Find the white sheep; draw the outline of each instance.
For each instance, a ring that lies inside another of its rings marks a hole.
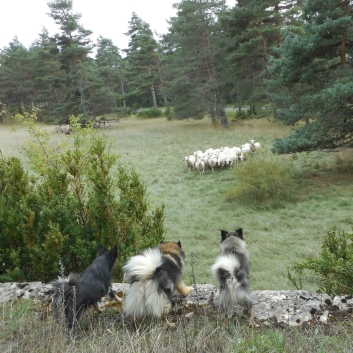
[[[206,167],[209,166],[214,172],[214,168],[218,166],[222,168],[225,166],[231,168],[240,161],[244,161],[252,151],[256,152],[261,150],[261,145],[259,142],[255,142],[255,140],[250,140],[249,139],[250,143],[246,143],[240,147],[235,146],[231,147],[224,146],[216,149],[210,148],[203,152],[199,150],[194,152],[193,155],[183,157],[189,170],[196,168],[200,174],[204,173]]]
[[[201,160],[203,160],[205,164],[206,167],[208,164],[208,158],[209,158],[208,154],[204,153],[206,154],[204,154],[201,156]]]
[[[242,155],[246,158],[249,153],[251,152],[251,148],[249,144],[245,144],[241,146],[242,151]]]
[[[256,152],[261,150],[261,144],[259,142],[255,142],[255,140],[250,140],[251,145],[250,146],[252,151]]]
[[[259,142],[255,142],[254,144],[255,150],[256,152],[261,150],[261,144]]]
[[[217,157],[215,155],[211,155],[208,159],[208,164],[214,173],[214,168],[216,167],[217,163]]]
[[[221,167],[223,167],[226,163],[227,158],[227,154],[223,153],[220,153],[217,160],[217,164]]]
[[[229,153],[226,161],[228,165],[229,168],[233,168],[232,167],[235,162],[236,165],[238,158],[238,157],[236,153],[234,152],[230,152],[232,153]]]
[[[203,152],[199,150],[200,151],[195,151],[194,154],[195,157],[201,157],[203,154]]]
[[[203,174],[204,172],[205,165],[204,161],[200,158],[198,157],[196,160],[195,164],[195,168],[198,169],[200,174]]]
[[[191,166],[194,170],[195,163],[196,161],[196,157],[192,155],[188,156],[185,156],[184,159],[186,163],[186,165],[190,172]]]
[[[242,149],[239,147],[234,146],[232,149],[233,153],[234,151],[239,157],[242,153]]]

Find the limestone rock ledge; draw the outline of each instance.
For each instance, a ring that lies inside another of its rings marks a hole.
[[[262,326],[299,326],[308,325],[325,324],[333,320],[341,320],[352,319],[353,305],[353,295],[331,297],[325,294],[321,294],[302,290],[263,290],[261,291],[253,291],[252,296],[254,300],[253,313],[256,321]],[[40,282],[18,283],[0,283],[0,303],[3,303],[23,299],[33,299],[35,303],[50,303],[53,292],[53,287],[49,284],[44,284]],[[212,310],[213,297],[217,290],[215,286],[211,284],[198,284],[197,286],[193,285],[196,290],[187,297],[182,297],[176,294],[174,297],[176,312],[185,313],[188,315],[197,308],[208,308]],[[114,283],[113,288],[119,297],[123,297],[130,285],[122,283]],[[113,306],[107,298],[103,298],[99,306],[103,309],[108,306]],[[234,309],[238,314],[242,311],[239,307]]]

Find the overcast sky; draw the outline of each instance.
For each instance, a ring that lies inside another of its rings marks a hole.
[[[92,38],[95,42],[99,35],[113,40],[113,43],[121,49],[127,48],[129,39],[125,34],[128,30],[128,23],[131,18],[132,12],[135,12],[141,19],[149,24],[152,30],[160,34],[166,33],[168,28],[166,20],[175,15],[176,12],[171,5],[177,0],[73,0],[73,9],[75,13],[81,13],[81,25],[86,29],[93,31]],[[44,27],[48,29],[50,35],[54,35],[58,30],[53,19],[48,16],[49,8],[47,5],[48,0],[0,0],[1,4],[0,31],[0,49],[6,46],[17,36],[19,41],[28,48]],[[228,6],[234,6],[236,0],[227,0]]]

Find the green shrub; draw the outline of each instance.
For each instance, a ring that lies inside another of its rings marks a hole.
[[[228,118],[234,120],[234,121],[240,119],[247,119],[251,117],[252,117],[251,113],[249,109],[242,109],[240,113],[238,109],[236,110],[226,110],[226,114]]]
[[[350,150],[343,150],[336,154],[336,158],[335,163],[337,167],[338,172],[348,174],[353,174],[353,160],[352,151]]]
[[[119,246],[120,252],[119,263],[117,267],[119,270],[126,263],[129,257],[147,248],[152,247],[162,241],[165,232],[163,223],[164,221],[164,204],[148,214],[149,206],[146,195],[147,189],[145,185],[140,181],[138,176],[134,170],[128,175],[123,167],[119,167],[118,180],[118,187],[120,191],[120,196],[117,205],[117,224],[119,236]]]
[[[315,281],[319,287],[319,291],[332,296],[349,294],[353,294],[353,233],[349,233],[344,231],[337,231],[335,227],[328,231],[322,243],[321,251],[317,258],[311,257],[307,258],[303,263],[295,263],[292,267],[288,268],[288,277],[293,284],[298,289],[302,289],[303,278],[304,272],[315,273]]]
[[[140,118],[155,118],[163,116],[164,114],[161,109],[149,108],[150,109],[145,109],[139,110],[137,116]]]
[[[276,138],[271,151],[274,153],[280,154],[295,153],[305,151],[312,151],[317,150],[324,146],[326,148],[334,148],[336,147],[334,142],[336,139],[331,132],[324,130],[323,126],[318,123],[320,122],[314,122],[308,125],[297,128],[294,133],[284,138],[285,139]]]
[[[164,206],[151,210],[148,202],[146,188],[134,171],[129,174],[120,166],[117,176],[112,170],[119,157],[110,153],[109,144],[96,131],[89,127],[82,129],[78,118],[72,118],[73,132],[67,138],[66,145],[53,147],[49,143],[49,135],[39,129],[35,124],[35,114],[22,117],[23,122],[28,128],[33,138],[24,149],[25,155],[29,158],[31,169],[31,178],[24,169],[20,160],[15,158],[6,159],[0,156],[0,281],[25,281],[40,280],[44,282],[55,279],[60,273],[60,260],[67,275],[70,271],[81,272],[94,260],[100,244],[110,247],[117,244],[119,249],[119,259],[115,276],[121,278],[120,269],[128,257],[148,247],[153,247],[164,239]]]
[[[286,165],[282,163],[280,159],[276,158],[265,158],[262,156],[254,156],[243,163],[237,165],[234,169],[236,185],[235,187],[231,189],[228,195],[229,198],[243,201],[254,204],[254,205],[268,201],[282,201],[292,199],[294,198],[294,190],[295,184],[293,171]]]

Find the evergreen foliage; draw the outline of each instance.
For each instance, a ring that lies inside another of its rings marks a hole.
[[[135,172],[128,173],[123,167],[119,167],[116,179],[113,170],[119,157],[109,152],[109,144],[91,128],[82,129],[78,123],[79,118],[72,118],[73,131],[64,146],[50,147],[48,135],[35,126],[35,114],[26,114],[22,118],[33,138],[23,151],[30,160],[31,175],[25,172],[20,160],[15,158],[7,159],[0,157],[0,281],[27,281],[40,280],[46,282],[53,279],[60,274],[59,260],[67,273],[71,271],[82,272],[92,261],[100,244],[110,247],[117,244],[119,248],[119,263],[116,273],[117,278],[121,279],[121,267],[127,258],[148,247],[153,247],[163,240],[164,205],[151,210],[148,200],[146,187]]]
[[[347,0],[338,1],[334,0],[326,1],[324,6],[320,0],[308,0],[303,4],[301,17],[304,22],[300,32],[290,27],[284,30],[284,42],[280,51],[282,57],[272,60],[269,70],[274,77],[269,82],[269,93],[272,100],[277,107],[276,118],[286,124],[293,126],[304,119],[306,125],[297,129],[294,135],[282,140],[277,140],[274,146],[274,152],[281,153],[305,151],[321,148],[334,148],[340,146],[353,146],[353,124],[352,115],[353,93],[352,58],[351,53],[353,48],[351,38],[353,34],[353,4]]]
[[[85,92],[87,83],[87,77],[85,73],[89,66],[92,62],[88,55],[91,52],[92,46],[89,36],[92,32],[83,28],[79,22],[81,15],[73,12],[72,6],[72,0],[54,0],[48,3],[50,11],[49,15],[55,22],[59,26],[61,33],[55,35],[55,39],[60,53],[59,59],[61,68],[65,73],[65,95],[54,112],[61,116],[68,116],[72,114],[81,114],[92,115],[89,104],[86,100]]]
[[[125,93],[124,87],[126,82],[125,73],[125,64],[118,48],[113,43],[111,39],[100,37],[98,37],[97,51],[95,63],[98,69],[98,74],[102,77],[107,88],[109,90],[108,97],[111,101],[111,105],[115,111],[119,111],[118,106],[126,108]]]
[[[126,74],[128,79],[128,83],[129,91],[128,95],[129,101],[133,101],[132,108],[136,107],[153,106],[156,110],[158,107],[156,90],[159,83],[158,71],[157,67],[158,61],[158,46],[149,25],[145,22],[133,12],[129,25],[129,29],[126,35],[130,36],[129,47],[124,51],[126,52],[127,70]]]
[[[224,127],[228,127],[228,120],[224,110],[224,103],[221,97],[220,86],[216,63],[216,43],[218,36],[217,17],[220,12],[225,9],[225,0],[202,1],[184,0],[173,5],[177,10],[177,16],[169,19],[169,33],[163,37],[163,43],[168,62],[166,72],[167,76],[165,80],[166,84],[164,91],[171,103],[175,117],[179,119],[183,119],[192,117],[196,119],[204,118],[205,113],[210,113],[213,120],[220,120]]]
[[[139,110],[137,116],[140,118],[156,118],[164,115],[161,109],[157,109],[151,108],[149,109],[145,109]]]
[[[97,40],[95,58],[92,51],[95,46],[90,39],[91,31],[84,28],[80,22],[81,15],[73,11],[72,0],[48,0],[49,15],[59,27],[59,33],[50,37],[46,28],[27,50],[16,38],[0,51],[0,100],[6,105],[7,115],[13,116],[35,107],[40,109],[37,117],[42,120],[68,121],[70,115],[82,115],[84,121],[114,112],[120,117],[129,115],[131,111],[151,107],[155,109],[162,105],[166,107],[168,119],[201,119],[207,114],[227,128],[228,120],[224,110],[225,103],[236,106],[241,117],[245,106],[250,116],[262,116],[274,111],[275,121],[296,127],[292,135],[275,141],[273,151],[277,153],[286,153],[353,145],[352,96],[352,27],[353,3],[349,0],[329,0],[324,3],[320,0],[240,0],[231,8],[227,8],[225,0],[183,0],[175,3],[176,15],[169,19],[168,32],[157,42],[149,25],[133,12],[126,34],[130,39],[125,58],[110,39],[101,37]]]
[[[296,263],[288,269],[288,277],[297,289],[302,289],[302,278],[309,273],[314,273],[314,280],[318,285],[321,292],[332,296],[341,295],[352,294],[353,290],[353,233],[343,231],[339,231],[334,227],[328,231],[322,242],[321,251],[317,258],[311,257],[300,263]],[[294,274],[298,275],[296,278]]]
[[[31,78],[33,74],[31,63],[31,56],[28,50],[15,38],[9,45],[8,47],[3,48],[0,52],[0,100],[5,103],[9,112],[14,113],[15,111],[22,113],[22,107],[30,107],[34,97],[34,92]]]
[[[38,118],[44,120],[52,114],[60,105],[65,99],[66,92],[65,91],[65,71],[61,69],[60,56],[60,51],[55,38],[49,37],[48,30],[44,29],[43,30],[39,37],[33,44],[30,49],[31,59],[31,65],[33,69],[33,85],[35,92],[34,99],[32,105],[40,107],[40,112],[38,112]]]
[[[227,68],[222,79],[225,85],[224,89],[231,98],[232,102],[236,103],[240,112],[245,104],[249,105],[249,110],[252,115],[256,114],[256,104],[262,104],[266,103],[266,90],[264,86],[264,79],[268,76],[267,67],[270,55],[275,55],[276,50],[282,43],[282,38],[280,32],[283,22],[287,24],[291,22],[293,17],[293,5],[286,2],[281,2],[270,0],[265,1],[261,0],[245,0],[243,1],[238,1],[237,5],[228,11],[224,11],[220,17],[220,25],[223,30],[224,35],[220,43],[225,53],[225,58],[224,63]]]

